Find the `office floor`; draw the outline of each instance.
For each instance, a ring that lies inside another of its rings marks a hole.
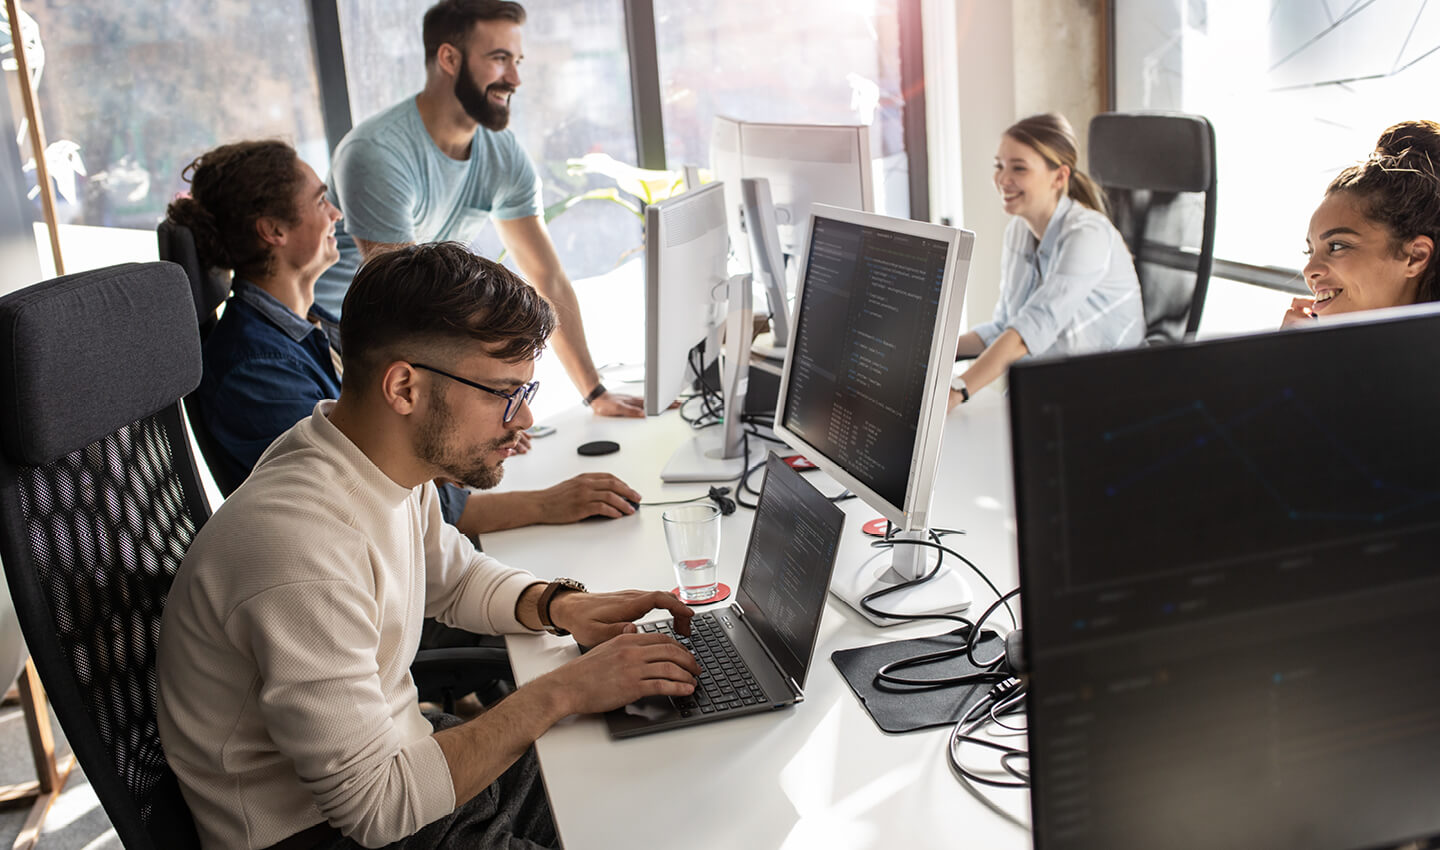
[[[45,821],[37,846],[38,850],[117,850],[121,845],[81,769],[76,767]],[[21,711],[17,705],[0,706],[0,786],[29,781],[35,778],[31,753]],[[27,807],[0,809],[0,848],[11,848],[29,812]],[[64,748],[63,735],[51,718],[58,747]]]

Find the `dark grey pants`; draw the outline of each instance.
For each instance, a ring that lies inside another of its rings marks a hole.
[[[559,847],[559,841],[541,779],[535,751],[533,746],[495,782],[451,813],[428,825],[409,837],[388,845],[386,850],[437,850],[441,848],[463,848],[467,850],[536,850]],[[338,836],[314,845],[317,850],[357,850],[362,846],[349,839]],[[461,724],[461,720],[451,715],[434,714],[426,716],[437,731]]]

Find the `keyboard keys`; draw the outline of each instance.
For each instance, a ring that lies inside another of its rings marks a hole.
[[[667,635],[675,639],[692,652],[701,668],[695,691],[688,697],[671,699],[682,717],[726,711],[765,702],[763,692],[724,631],[711,614],[696,616],[692,621],[692,635],[688,638],[675,633],[670,622],[647,624],[641,627],[642,631]]]

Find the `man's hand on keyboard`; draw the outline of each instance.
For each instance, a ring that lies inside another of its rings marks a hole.
[[[627,590],[603,593],[566,593],[556,596],[551,605],[551,617],[556,625],[571,632],[578,644],[588,647],[596,647],[615,636],[636,632],[634,622],[653,610],[663,608],[674,616],[676,631],[683,635],[690,635],[690,621],[695,612],[670,594],[662,591]]]
[[[674,640],[664,635],[627,633],[614,637],[532,683],[550,689],[567,713],[580,714],[604,712],[650,696],[684,697],[693,693],[700,667],[691,653]]]

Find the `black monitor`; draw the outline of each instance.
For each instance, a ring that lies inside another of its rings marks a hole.
[[[1028,664],[1034,845],[1040,850],[1095,848],[1373,848],[1440,836],[1440,389],[1440,314],[1423,312],[1355,324],[1019,365],[1011,370],[1011,406],[1025,647]]]

